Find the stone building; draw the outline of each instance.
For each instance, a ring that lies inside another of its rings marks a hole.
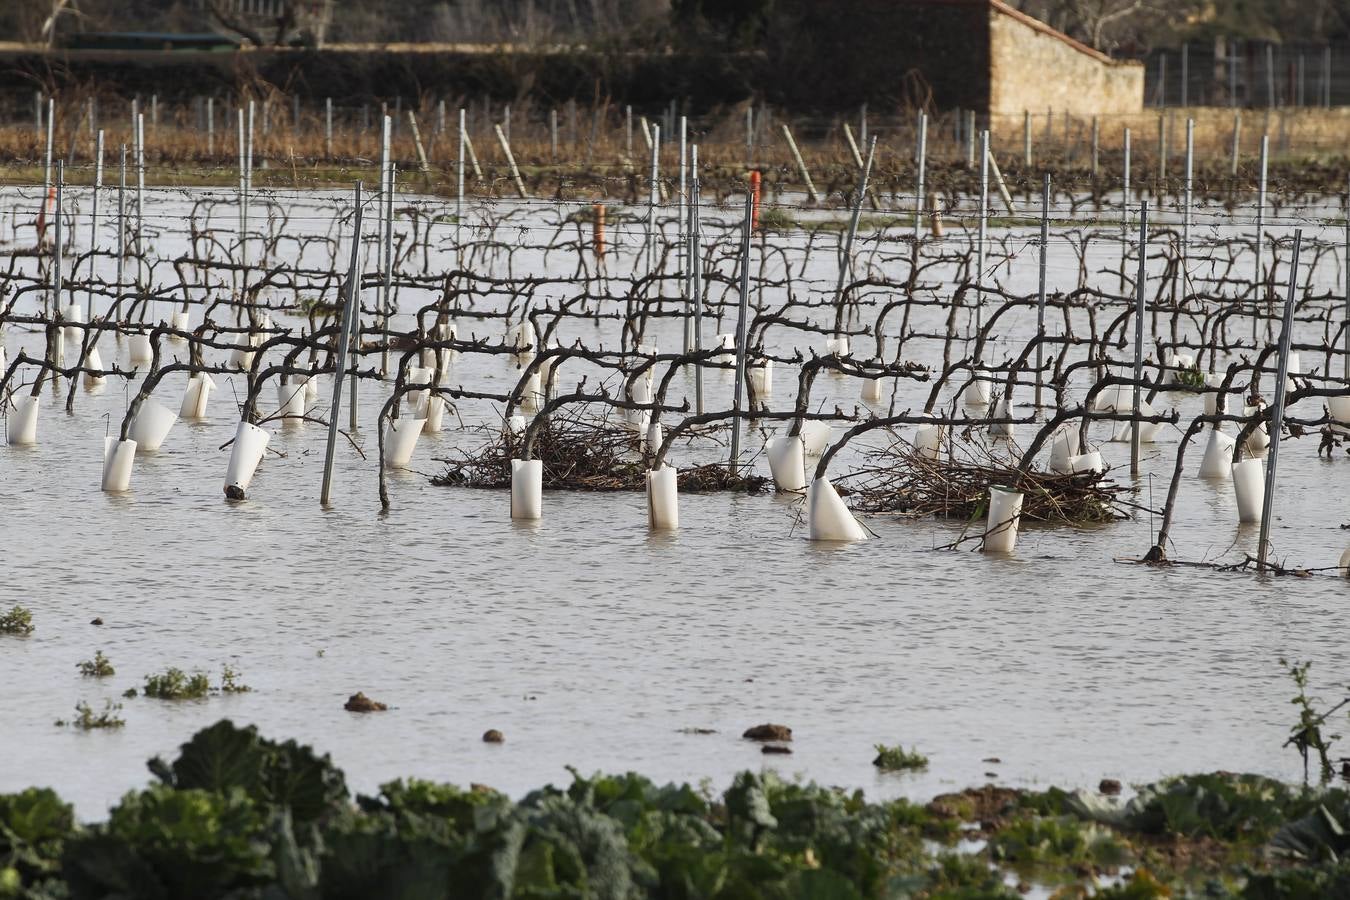
[[[1112,59],[998,0],[779,0],[770,30],[769,53],[779,77],[777,89],[786,105],[842,108],[859,103],[972,109],[992,116],[1051,110],[1079,115],[1140,113],[1144,104],[1144,67],[1138,62]]]

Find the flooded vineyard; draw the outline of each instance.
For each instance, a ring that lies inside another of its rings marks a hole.
[[[144,760],[223,716],[317,745],[344,760],[354,789],[409,775],[520,792],[561,776],[566,765],[719,785],[768,758],[741,732],[763,721],[791,725],[793,742],[773,768],[882,797],[923,796],[976,783],[1079,786],[1221,768],[1298,779],[1282,660],[1343,658],[1350,370],[1345,221],[1339,197],[1216,198],[1075,192],[952,194],[938,214],[857,184],[819,204],[792,190],[761,198],[750,186],[701,197],[696,168],[652,182],[649,202],[436,196],[390,183],[313,189],[138,186],[130,173],[5,188],[0,306],[6,444],[0,451],[6,608],[31,609],[33,633],[0,645],[11,702],[0,738],[0,792],[51,782],[88,817],[146,779]],[[169,667],[246,680],[248,689],[175,705],[122,694]],[[53,726],[78,702],[118,711],[127,727],[101,733]],[[929,768],[900,776],[877,773],[874,744],[922,748]],[[390,708],[380,716],[348,715],[342,701],[359,691]],[[75,665],[102,651],[116,674],[77,680]]]

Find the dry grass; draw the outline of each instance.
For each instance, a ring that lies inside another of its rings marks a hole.
[[[630,152],[621,115],[614,106],[576,112],[576,132],[561,114],[555,153],[545,113],[526,103],[515,110],[511,132],[511,148],[532,197],[644,199],[651,154],[636,118]],[[325,137],[322,111],[310,108],[293,124],[289,98],[273,94],[268,118],[255,114],[255,186],[320,187],[376,179],[380,136],[378,107],[370,108],[367,127],[348,109],[336,120],[331,143]],[[145,118],[147,182],[158,185],[232,185],[238,180],[235,113],[217,104],[214,140],[188,109],[162,110],[158,125]],[[751,165],[764,173],[766,195],[802,187],[803,181],[776,120],[764,124],[753,152],[748,154],[739,112],[691,128],[690,141],[698,143],[706,196],[739,192]],[[1014,193],[1039,192],[1041,173],[1048,170],[1063,189],[1092,190],[1088,119],[1080,117],[1048,138],[1035,122],[1032,166],[1022,160],[1021,123],[995,123],[995,152]],[[416,111],[429,168],[423,173],[406,112],[397,118],[391,148],[404,180],[432,193],[455,193],[458,146],[454,110],[448,110],[445,132],[438,134],[435,108]],[[858,171],[840,119],[793,130],[813,182],[828,204],[841,204],[855,185]],[[874,170],[874,191],[910,204],[915,178],[913,116],[902,115],[881,133]],[[1272,162],[1272,182],[1298,191],[1343,189],[1339,168],[1310,162],[1309,157],[1342,152],[1326,146],[1321,125],[1306,124],[1307,140],[1293,139],[1288,160]],[[966,167],[966,146],[956,142],[953,129],[935,118],[929,129],[928,187],[939,192],[970,192],[978,187],[978,167]],[[70,184],[90,183],[94,138],[87,126],[84,97],[67,97],[58,111],[53,153],[67,162]],[[1255,158],[1244,158],[1237,180],[1229,173],[1227,117],[1206,117],[1197,162],[1197,182],[1225,190],[1248,189],[1254,182]],[[0,126],[0,180],[29,184],[41,177],[46,135],[27,123]],[[484,176],[480,181],[470,168],[466,188],[475,195],[514,195],[506,158],[491,128],[480,121],[470,125],[471,139]],[[1150,187],[1158,179],[1157,142],[1146,139],[1149,122],[1156,135],[1158,116],[1149,113],[1137,123],[1134,159],[1137,182]],[[120,145],[131,143],[130,116],[102,114],[100,124],[105,132],[105,183],[114,183]],[[1120,165],[1115,117],[1102,129],[1099,176],[1101,187],[1114,180]],[[663,139],[661,169],[668,178],[678,170],[678,142]],[[1169,168],[1166,188],[1175,190],[1180,161]],[[1179,159],[1180,141],[1173,139],[1168,155]],[[1259,141],[1259,122],[1244,127]]]

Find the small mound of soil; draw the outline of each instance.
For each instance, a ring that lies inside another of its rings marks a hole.
[[[344,710],[363,713],[367,712],[384,711],[388,709],[387,705],[383,703],[375,701],[368,697],[363,692],[359,692],[349,697],[344,706]]]
[[[489,729],[482,735],[482,741],[486,743],[494,743],[499,744],[504,742],[504,736],[501,731],[494,729]]]
[[[965,822],[979,822],[984,829],[996,830],[1010,812],[1014,810],[1023,791],[1001,787],[990,784],[980,788],[969,788],[959,793],[941,794],[927,804],[928,811],[938,818],[959,820]]]
[[[785,725],[766,723],[749,728],[743,734],[744,739],[760,741],[768,741],[787,742],[792,740],[792,729]]]

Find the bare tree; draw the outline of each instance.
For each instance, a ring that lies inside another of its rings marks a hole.
[[[1142,30],[1166,13],[1158,3],[1147,0],[1021,0],[1013,4],[1018,8],[1079,39],[1098,49],[1111,49],[1123,43],[1138,44]],[[1177,8],[1189,5],[1186,0],[1172,5],[1166,12],[1175,12]]]
[[[207,0],[207,8],[210,15],[215,22],[223,28],[239,35],[258,47],[267,46],[266,42],[258,31],[248,25],[248,23],[223,9],[217,0]]]

